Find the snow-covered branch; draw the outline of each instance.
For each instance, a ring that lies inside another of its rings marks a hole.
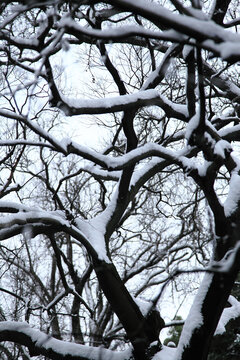
[[[53,360],[98,360],[102,357],[106,360],[127,360],[131,358],[131,348],[123,352],[116,352],[100,347],[92,347],[68,342],[55,339],[49,335],[30,327],[28,323],[24,323],[11,321],[2,321],[0,324],[0,341],[11,341],[26,346],[29,350],[30,356],[44,355]]]
[[[186,148],[175,152],[160,145],[153,143],[149,143],[117,158],[115,158],[105,155],[100,154],[95,151],[71,141],[70,139],[66,139],[66,147],[69,153],[76,154],[101,166],[107,169],[112,171],[121,170],[140,161],[149,157],[159,157],[163,159],[169,160],[176,164],[181,164],[181,159],[189,154],[190,149]]]
[[[82,40],[82,36],[86,35],[93,38],[99,39],[103,39],[109,41],[114,41],[126,38],[135,36],[153,39],[157,39],[176,42],[187,41],[186,37],[182,36],[178,33],[174,31],[170,30],[162,32],[158,31],[153,31],[149,29],[145,29],[144,27],[140,26],[131,26],[131,25],[120,28],[111,28],[111,31],[107,30],[102,30],[92,29],[88,27],[82,27],[75,23],[71,18],[72,17],[68,17],[62,19],[59,24],[59,28],[65,28],[66,32],[77,37],[80,40]]]
[[[65,219],[64,215],[60,213],[54,212],[53,213],[45,211],[33,210],[35,211],[21,212],[21,211],[16,214],[3,217],[0,218],[0,240],[4,240],[15,235],[20,234],[23,232],[32,236],[35,232],[35,227],[37,233],[47,233],[64,231],[68,233],[85,246],[91,255],[96,258],[101,257],[94,248],[91,243],[83,232],[78,228]],[[5,202],[4,206],[5,212],[7,209],[7,205]]]
[[[52,145],[52,147],[63,153],[65,153],[65,149],[62,147],[61,143],[56,140],[53,136],[43,128],[38,125],[38,124],[27,118],[27,116],[20,115],[14,112],[8,110],[4,110],[0,109],[0,116],[16,120],[28,126],[32,131],[46,140]],[[15,145],[13,144],[8,144],[11,145]]]
[[[231,306],[224,309],[218,324],[217,328],[215,332],[215,335],[219,335],[224,333],[226,330],[226,326],[230,320],[240,317],[240,302],[235,298],[231,295],[228,300],[228,302]]]
[[[107,2],[114,5],[140,15],[155,23],[160,28],[164,27],[173,29],[194,39],[200,42],[202,47],[209,50],[222,57],[224,60],[233,62],[238,61],[240,55],[238,47],[236,45],[240,39],[239,35],[226,30],[210,20],[202,13],[202,18],[177,14],[156,3],[151,4],[151,8],[145,0],[141,0],[136,3],[130,0],[116,0]]]
[[[181,104],[177,104],[169,100],[157,90],[149,89],[132,94],[115,97],[99,99],[85,99],[69,98],[65,96],[59,94],[60,97],[56,103],[56,106],[64,112],[68,116],[80,115],[85,114],[100,114],[118,112],[122,111],[126,111],[130,109],[134,106],[137,108],[148,106],[156,105],[163,109],[167,116],[179,119],[186,121],[188,115],[186,106]]]

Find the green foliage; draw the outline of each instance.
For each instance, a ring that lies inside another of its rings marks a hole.
[[[164,340],[164,345],[168,345],[171,342],[173,342],[177,347],[182,330],[182,328],[183,326],[181,322],[178,326],[178,324],[171,327],[168,333],[169,336]],[[179,321],[183,320],[181,316],[177,316],[172,320],[175,321]]]

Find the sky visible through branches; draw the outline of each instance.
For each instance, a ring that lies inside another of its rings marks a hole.
[[[216,339],[233,334],[226,350],[226,360],[233,360],[233,356],[239,356],[239,338],[240,298],[236,290],[240,267],[240,170],[239,147],[240,135],[239,32],[240,16],[238,0],[168,0],[112,0],[108,1],[78,0],[8,1],[0,3],[0,133],[0,356],[5,360],[11,359],[96,360],[100,359],[123,360],[216,360]],[[174,348],[162,344],[169,327],[179,313],[184,315],[184,326],[179,342]]]

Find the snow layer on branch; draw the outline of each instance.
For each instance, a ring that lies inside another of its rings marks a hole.
[[[76,221],[78,226],[86,235],[89,242],[98,254],[98,258],[108,263],[112,263],[111,262],[107,254],[106,247],[105,236],[107,224],[109,223],[117,205],[118,193],[118,186],[112,196],[110,201],[108,205],[104,211],[95,217],[89,220],[85,220],[77,219]]]
[[[221,137],[224,137],[232,134],[237,133],[240,131],[240,125],[236,125],[236,126],[227,127],[219,130],[218,132]],[[240,94],[239,95],[240,97]]]
[[[219,321],[217,328],[215,332],[215,335],[219,335],[224,333],[226,330],[225,326],[226,326],[228,322],[232,319],[234,319],[240,316],[240,303],[237,299],[232,296],[230,296],[228,300],[229,304],[230,302],[231,307],[225,308]]]
[[[239,202],[240,202],[240,177],[237,171],[236,171],[232,174],[229,185],[229,190],[227,198],[225,201],[224,206],[224,211],[226,216],[228,217],[230,216],[237,210]]]
[[[209,267],[210,272],[211,271],[223,273],[227,273],[231,272],[233,267],[236,262],[236,257],[239,252],[240,248],[240,241],[238,241],[234,247],[227,251],[223,258],[219,261],[212,261]]]
[[[153,143],[148,143],[135,149],[128,153],[116,158],[108,155],[104,155],[100,154],[94,150],[90,149],[87,147],[78,144],[69,140],[69,146],[73,146],[74,150],[73,152],[78,154],[84,158],[94,162],[110,170],[118,170],[122,169],[125,165],[131,165],[140,161],[146,158],[155,156],[172,161],[176,160],[177,161],[180,156],[184,156],[188,153],[189,149],[187,148],[182,149],[175,152],[160,145]]]
[[[214,154],[218,155],[224,159],[225,159],[226,155],[226,154],[230,154],[232,150],[231,144],[227,141],[225,140],[221,140],[216,142],[214,149]]]
[[[53,211],[35,210],[35,209],[27,212],[19,211],[17,214],[5,216],[0,218],[0,226],[7,227],[9,227],[15,224],[25,225],[26,224],[30,224],[35,222],[39,222],[45,224],[57,224],[65,226],[69,225],[67,220],[65,220],[63,213],[60,211]]]
[[[177,14],[156,3],[151,2],[151,6],[149,6],[149,2],[145,0],[138,0],[137,2],[133,0],[122,0],[121,2],[122,4],[130,7],[130,9],[137,8],[139,9],[139,14],[141,10],[150,17],[153,16],[159,18],[159,22],[163,21],[168,24],[171,23],[176,30],[180,30],[188,35],[197,36],[201,36],[207,38],[209,37],[215,40],[220,39],[227,41],[227,40],[237,42],[239,41],[239,36],[229,31],[224,30],[223,28],[207,18],[207,17],[201,15],[201,20],[199,14],[201,13],[196,14],[196,11],[194,15],[199,18]]]
[[[51,350],[60,356],[64,356],[69,355],[82,357],[90,360],[98,360],[102,358],[105,360],[122,360],[130,358],[131,350],[130,348],[125,351],[121,352],[116,352],[100,347],[94,347],[77,344],[64,341],[58,340],[38,330],[31,328],[28,323],[22,323],[11,321],[0,322],[0,333],[6,331],[10,331],[19,333],[27,335],[36,346],[44,349]]]
[[[152,308],[153,310],[153,305],[152,301],[147,301],[143,299],[133,297],[133,299],[138,306],[140,310],[143,315],[144,316],[145,316],[149,313]]]
[[[179,159],[181,162],[184,169],[185,173],[189,173],[193,170],[197,170],[199,175],[199,176],[203,177],[206,176],[208,168],[212,163],[212,162],[205,160],[199,159],[195,157],[191,158],[186,158],[188,157],[181,156]]]
[[[158,97],[160,93],[154,89],[149,89],[151,90],[140,91],[134,94],[125,95],[106,98],[82,99],[71,98],[61,95],[62,100],[70,107],[86,109],[90,108],[90,109],[94,110],[103,109],[103,108],[107,109],[112,108],[116,106],[120,106],[137,102],[139,100],[150,100]]]
[[[173,103],[173,102],[169,100],[163,95],[155,89],[150,89],[146,90],[141,90],[135,93],[131,94],[124,95],[105,98],[95,99],[83,99],[69,98],[61,94],[61,99],[63,102],[63,104],[59,103],[60,108],[64,111],[67,116],[86,114],[101,114],[106,113],[123,111],[129,109],[133,106],[139,106],[137,107],[154,105],[159,106],[167,113],[172,117],[176,116],[181,119],[185,120],[188,114],[186,105]]]
[[[4,212],[5,209],[5,212],[21,212],[19,211],[25,212],[30,211],[37,210],[41,211],[41,209],[35,206],[34,208],[28,207],[30,206],[25,206],[25,205],[13,202],[4,201],[0,201],[0,208],[1,212]]]
[[[121,171],[112,171],[110,172],[106,170],[104,170],[99,167],[95,165],[85,165],[87,166],[83,167],[83,171],[85,171],[91,174],[98,176],[107,180],[109,179],[112,180],[119,180],[121,173]]]
[[[90,220],[86,220],[78,219],[75,220],[78,227],[85,235],[88,241],[97,253],[100,260],[104,260],[106,262],[110,263],[109,257],[107,256],[105,238],[104,239],[105,231],[105,224],[100,221],[102,220],[97,217]]]
[[[131,179],[130,187],[135,186],[138,181],[149,171],[156,166],[160,165],[160,164],[165,160],[160,158],[154,157],[148,162],[150,163],[145,164],[134,171],[133,175]]]
[[[79,25],[68,15],[64,17],[59,21],[59,28],[64,28],[68,29],[73,30],[76,37],[81,37],[82,34],[99,39],[113,40],[115,39],[124,38],[136,35],[145,37],[149,38],[153,38],[165,40],[180,41],[185,39],[184,35],[177,32],[172,29],[164,31],[154,31],[150,29],[147,29],[142,26],[134,25],[127,25],[123,27],[119,27],[115,28],[111,27],[103,30],[94,29],[87,26],[81,26]]]
[[[168,346],[163,346],[162,350],[153,357],[152,360],[173,360],[176,353],[176,348],[166,347]]]
[[[176,360],[181,359],[182,352],[184,348],[188,346],[190,340],[193,333],[195,329],[199,328],[202,324],[203,323],[203,319],[201,314],[201,310],[203,302],[207,292],[213,276],[213,274],[207,273],[204,277],[197,294],[192,305],[188,316],[183,328],[178,347],[176,353]]]
[[[142,13],[145,17],[153,19],[161,24],[171,28],[199,41],[202,40],[201,45],[207,49],[212,51],[225,60],[234,61],[238,61],[239,59],[240,50],[238,45],[240,40],[240,35],[224,29],[213,21],[205,19],[199,19],[199,15],[189,16],[174,13],[160,5],[152,2],[150,7],[149,2],[141,0],[135,1],[125,0],[121,0],[121,4],[127,7],[134,12],[141,14]]]
[[[192,135],[192,134],[198,126],[199,124],[200,119],[199,112],[198,110],[195,115],[191,118],[187,125],[185,135],[185,137],[188,141]]]
[[[219,47],[219,51],[222,58],[224,60],[230,59],[232,56],[236,56],[235,57],[240,55],[240,51],[239,46],[237,46],[235,42],[227,41],[217,47]]]

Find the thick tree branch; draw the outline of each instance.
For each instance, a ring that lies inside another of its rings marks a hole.
[[[81,345],[55,339],[48,335],[38,330],[32,328],[26,323],[21,323],[8,321],[6,322],[0,322],[0,341],[8,341],[20,344],[26,346],[28,349],[31,357],[39,355],[47,356],[50,360],[98,360],[102,356],[107,360],[112,360],[113,357],[116,356],[116,352],[106,349]],[[131,353],[129,350],[122,353],[117,354],[119,360],[130,359]]]

